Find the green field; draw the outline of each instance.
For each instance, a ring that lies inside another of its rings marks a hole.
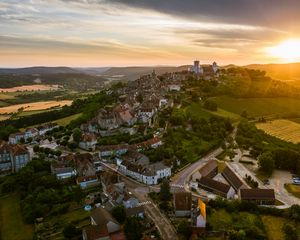
[[[82,113],[77,113],[79,114],[75,114],[61,119],[54,121],[53,122],[57,123],[59,125],[64,126],[68,125],[71,121],[76,119],[82,115]]]
[[[204,118],[208,118],[212,115],[211,114],[226,118],[229,118],[233,120],[233,121],[237,121],[241,118],[240,117],[239,115],[225,110],[220,108],[217,109],[217,111],[209,111],[205,109],[203,109],[202,104],[198,103],[192,103],[191,105],[186,108],[186,111],[191,114],[195,116],[199,116]]]
[[[300,198],[300,185],[288,184],[286,184],[285,187],[287,191],[293,195],[298,198]]]
[[[25,224],[23,223],[20,211],[19,199],[17,195],[15,194],[11,194],[7,196],[5,196],[0,198],[0,231],[1,237],[0,239],[7,240],[31,240],[33,235],[33,226],[31,225]]]
[[[224,109],[224,110],[240,115],[245,109],[250,117],[258,117],[265,116],[276,117],[276,118],[296,114],[300,115],[300,99],[284,98],[235,98],[227,96],[222,96],[213,98],[212,99],[217,102],[219,108]]]

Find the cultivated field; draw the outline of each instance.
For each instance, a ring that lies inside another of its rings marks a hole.
[[[59,86],[57,85],[47,85],[38,84],[34,85],[26,85],[10,88],[0,88],[0,92],[9,92],[26,91],[40,91],[51,90],[55,90],[59,89]]]
[[[264,123],[257,123],[256,126],[257,128],[262,130],[268,134],[289,142],[295,143],[299,143],[300,141],[300,124],[291,121],[289,120],[279,119],[277,120],[271,121]]]
[[[60,107],[66,105],[71,105],[72,101],[70,100],[64,100],[62,101],[50,101],[38,102],[22,104],[13,105],[5,107],[0,108],[0,114],[1,114],[17,112],[19,111],[17,110],[23,108],[23,111],[34,111],[47,109],[55,107]]]
[[[220,96],[222,97],[211,98],[217,102],[218,106],[224,110],[240,115],[245,109],[250,117],[257,117],[266,116],[278,118],[281,117],[287,117],[291,115],[300,115],[300,99],[284,98],[235,98],[227,96]]]

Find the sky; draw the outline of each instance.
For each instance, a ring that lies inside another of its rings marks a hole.
[[[193,60],[198,59],[203,63],[210,63],[215,61],[220,65],[232,64],[243,65],[253,63],[277,63],[300,60],[300,49],[293,52],[293,59],[284,58],[282,54],[287,48],[271,50],[285,41],[300,39],[300,29],[299,25],[300,17],[300,0],[294,0],[123,0],[0,0],[0,67],[54,66],[89,67],[120,66],[170,65],[182,65],[191,64]],[[295,48],[300,47],[300,43],[287,46]]]

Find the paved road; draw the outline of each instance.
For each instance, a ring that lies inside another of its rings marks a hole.
[[[188,181],[190,176],[204,165],[210,160],[213,159],[223,151],[224,150],[220,147],[211,152],[191,165],[190,165],[178,173],[174,175],[171,179],[172,184],[182,185],[186,185]]]
[[[132,179],[118,172],[122,177],[122,181],[124,181],[126,188],[136,197],[137,197],[140,202],[150,202],[149,204],[145,204],[144,207],[146,213],[153,221],[157,227],[161,235],[162,239],[167,240],[176,240],[178,239],[176,231],[173,226],[167,218],[161,213],[159,209],[147,196],[148,192],[155,191],[159,191],[160,187],[147,186]],[[101,164],[107,168],[108,168],[113,171],[117,172],[116,169],[109,165],[104,163]]]

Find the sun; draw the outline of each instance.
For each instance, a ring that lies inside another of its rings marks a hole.
[[[291,40],[287,40],[281,43],[276,46],[267,48],[267,53],[274,57],[279,58],[285,61],[293,61],[300,60],[300,39],[289,39]]]

